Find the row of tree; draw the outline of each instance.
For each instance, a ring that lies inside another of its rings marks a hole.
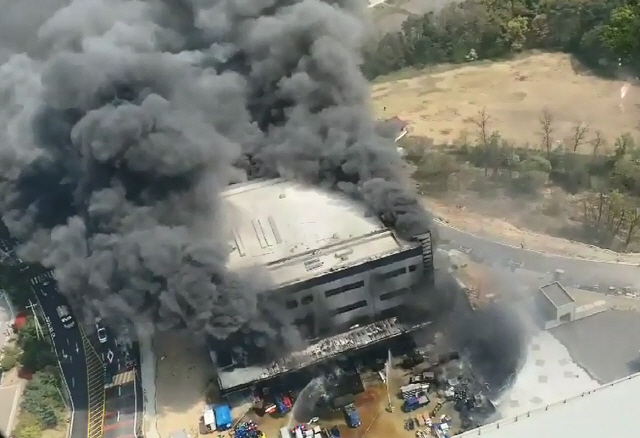
[[[440,12],[409,18],[403,23],[401,31],[387,34],[381,39],[373,42],[364,51],[363,72],[369,79],[407,67],[421,67],[444,63],[457,63],[479,59],[493,59],[507,56],[528,49],[538,49],[560,51],[574,54],[586,64],[603,72],[612,72],[622,66],[636,72],[640,70],[640,6],[636,0],[467,0],[461,3],[450,4]]]
[[[610,148],[599,131],[590,131],[588,126],[581,124],[575,126],[570,142],[555,141],[555,124],[553,114],[546,110],[542,111],[539,118],[540,147],[530,145],[520,147],[501,137],[499,132],[491,130],[491,116],[484,110],[480,110],[475,121],[477,128],[475,140],[464,135],[453,149],[433,148],[433,144],[424,144],[426,139],[406,138],[401,143],[407,152],[407,159],[415,165],[414,177],[420,182],[423,188],[437,193],[448,189],[454,175],[461,170],[461,163],[467,163],[484,170],[484,176],[493,179],[506,178],[513,193],[520,195],[537,195],[545,185],[551,183],[573,194],[581,194],[583,232],[572,236],[603,247],[627,251],[638,235],[640,227],[640,150],[630,135],[620,136]]]
[[[30,315],[26,320],[26,324],[18,329],[16,342],[4,347],[0,366],[5,372],[15,367],[20,367],[25,375],[31,375],[22,395],[20,417],[13,435],[18,438],[40,438],[43,430],[54,428],[63,422],[65,417],[65,408],[60,389],[62,387],[59,372],[49,338],[46,333],[41,332],[34,317]],[[0,287],[6,291],[13,305],[22,312],[35,299],[27,282],[34,270],[40,272],[39,268],[14,265],[0,265]]]

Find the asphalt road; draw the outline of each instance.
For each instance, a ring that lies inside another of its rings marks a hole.
[[[71,438],[86,438],[88,433],[89,418],[88,373],[85,350],[81,333],[77,323],[73,328],[65,329],[57,314],[56,308],[61,305],[68,305],[64,297],[57,292],[55,283],[52,279],[47,284],[41,283],[32,286],[44,314],[45,319],[60,366],[70,394],[74,412],[72,420]]]
[[[591,287],[597,285],[603,291],[610,286],[621,288],[630,287],[636,290],[640,290],[640,267],[636,266],[599,262],[548,255],[509,246],[504,244],[468,234],[446,226],[439,223],[438,228],[442,243],[438,246],[444,249],[457,249],[467,253],[472,260],[498,268],[516,266],[520,269],[545,274],[551,274],[558,269],[564,270],[561,282],[569,286]]]
[[[128,349],[124,347],[124,343],[121,338],[118,342],[114,332],[106,326],[107,342],[101,343],[95,334],[90,337],[93,342],[107,369],[107,373],[112,379],[106,390],[104,438],[136,438],[142,436],[143,405],[139,366],[139,354],[135,343]],[[135,361],[135,366],[131,367],[131,360]]]

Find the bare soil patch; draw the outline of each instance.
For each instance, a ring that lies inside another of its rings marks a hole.
[[[208,381],[214,376],[214,368],[206,350],[194,344],[193,340],[185,334],[165,333],[160,337],[154,338],[154,344],[157,361],[156,383],[157,427],[161,438],[167,438],[172,432],[183,429],[187,431],[191,437],[197,437],[199,433],[199,419],[204,410]]]
[[[437,72],[429,71],[416,72],[410,77],[400,75],[386,80],[379,80],[373,85],[372,96],[375,113],[382,118],[397,116],[409,122],[413,135],[431,137],[437,144],[452,143],[465,131],[475,136],[476,129],[474,119],[484,106],[491,118],[490,129],[499,131],[504,137],[521,145],[528,143],[534,148],[540,145],[539,119],[541,110],[547,109],[553,114],[555,121],[555,140],[568,140],[575,125],[581,123],[587,124],[591,131],[600,130],[610,143],[623,133],[637,134],[640,120],[640,87],[632,83],[623,101],[620,96],[625,80],[608,80],[585,73],[581,66],[569,55],[553,53],[532,53],[513,60],[491,63],[483,62],[460,66]]]

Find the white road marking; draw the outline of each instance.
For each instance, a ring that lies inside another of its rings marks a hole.
[[[136,372],[134,368],[134,379],[133,383],[134,389],[134,415],[133,430],[133,434],[135,438],[137,438],[137,393],[136,386],[137,388],[136,376],[135,374]]]
[[[121,386],[118,386],[118,396],[121,396]]]
[[[120,420],[120,413],[121,412],[117,411],[116,422],[119,422]]]
[[[72,377],[72,387],[75,387],[75,379],[76,378]]]

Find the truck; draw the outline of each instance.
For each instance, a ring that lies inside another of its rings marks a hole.
[[[215,415],[216,431],[224,431],[229,430],[232,426],[232,422],[231,409],[229,405],[217,405],[213,407],[213,411]]]
[[[407,413],[412,412],[428,404],[429,400],[426,394],[422,392],[422,394],[414,396],[408,397],[404,402],[402,408],[403,412]]]
[[[213,409],[213,406],[209,406],[203,413],[203,424],[205,429],[208,433],[212,433],[217,429],[216,422],[215,413]]]
[[[426,393],[429,389],[429,385],[424,383],[415,383],[407,385],[400,388],[401,398],[406,401],[408,399],[412,397],[417,397],[422,394]]]
[[[347,425],[351,428],[357,428],[361,426],[361,421],[358,413],[354,404],[352,403],[344,407],[343,411]]]

